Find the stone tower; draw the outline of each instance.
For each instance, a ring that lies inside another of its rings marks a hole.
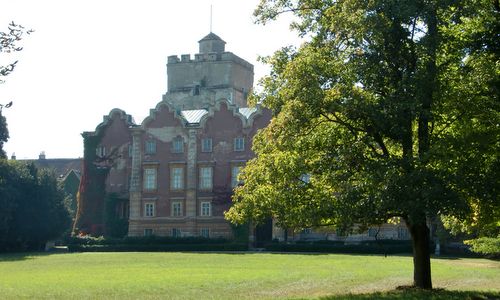
[[[230,103],[240,107],[246,107],[246,100],[249,92],[253,85],[253,65],[233,53],[225,51],[225,43],[220,37],[213,33],[210,33],[199,41],[199,53],[195,54],[193,59],[190,54],[185,54],[180,57],[174,55],[168,57],[167,71],[168,79],[168,91],[164,96],[164,100],[172,104],[175,109],[184,110],[206,109],[214,104],[216,99],[222,98],[227,99]]]

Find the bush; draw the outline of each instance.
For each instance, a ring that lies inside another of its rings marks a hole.
[[[355,244],[353,243],[346,243],[342,241],[324,241],[304,242],[298,242],[290,244],[284,243],[270,243],[264,246],[267,251],[292,252],[308,252],[331,253],[342,253],[365,254],[385,254],[408,253],[412,253],[412,246],[411,241],[382,240],[374,241],[363,241]]]
[[[70,237],[66,239],[69,251],[76,252],[99,252],[122,251],[245,251],[249,249],[247,243],[231,242],[225,239],[212,239],[201,237],[186,237],[182,238],[150,236],[146,237],[103,238],[105,237],[77,236],[79,237]]]
[[[476,239],[465,241],[465,244],[470,245],[472,251],[478,253],[491,257],[496,258],[500,258],[500,236],[494,238],[484,237]]]
[[[248,250],[247,244],[227,243],[222,243],[218,244],[111,244],[105,245],[107,244],[82,245],[74,244],[68,245],[68,250],[71,252],[147,252],[162,252],[197,251],[244,251]]]

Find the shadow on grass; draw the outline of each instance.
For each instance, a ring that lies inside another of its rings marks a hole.
[[[34,259],[38,257],[45,256],[60,254],[59,252],[17,252],[15,253],[0,253],[0,263],[2,262],[17,261],[30,260]]]
[[[407,289],[403,289],[386,292],[379,292],[367,294],[359,294],[337,295],[330,296],[319,298],[323,300],[366,300],[370,299],[389,300],[464,300],[500,300],[500,292],[470,291],[450,291],[441,289],[437,289],[430,291],[411,288]]]

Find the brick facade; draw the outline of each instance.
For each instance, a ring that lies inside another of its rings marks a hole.
[[[225,42],[212,33],[200,40],[200,52],[193,61],[189,55],[182,55],[180,60],[175,56],[169,56],[167,68],[169,87],[163,98],[140,125],[133,122],[131,117],[119,109],[113,109],[95,131],[104,130],[98,150],[104,154],[115,152],[115,159],[106,182],[106,190],[128,200],[129,236],[140,236],[152,234],[160,236],[187,236],[232,237],[231,227],[222,214],[231,206],[232,189],[237,180],[234,173],[255,155],[251,150],[253,137],[258,129],[265,127],[271,118],[270,112],[259,107],[246,108],[246,98],[253,85],[253,66],[230,52],[224,52]]]

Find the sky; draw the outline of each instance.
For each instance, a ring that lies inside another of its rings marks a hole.
[[[234,53],[254,65],[255,81],[269,72],[269,67],[257,62],[258,56],[267,56],[285,45],[298,45],[300,41],[296,33],[289,30],[291,16],[285,16],[276,21],[265,25],[255,24],[252,13],[260,0],[141,0],[43,0],[1,0],[0,31],[6,31],[11,20],[35,31],[20,42],[23,50],[13,55],[0,53],[0,64],[18,60],[17,68],[0,85],[0,105],[13,101],[13,106],[2,111],[7,120],[10,137],[4,148],[9,158],[14,152],[18,160],[36,158],[43,150],[48,158],[75,158],[83,156],[83,140],[80,133],[93,130],[113,108],[120,108],[133,117],[139,125],[160,100],[167,89],[166,63],[168,55],[194,54],[198,52],[198,41],[210,32],[210,22],[212,31],[226,41],[226,50]],[[212,22],[209,15],[212,5]]]

